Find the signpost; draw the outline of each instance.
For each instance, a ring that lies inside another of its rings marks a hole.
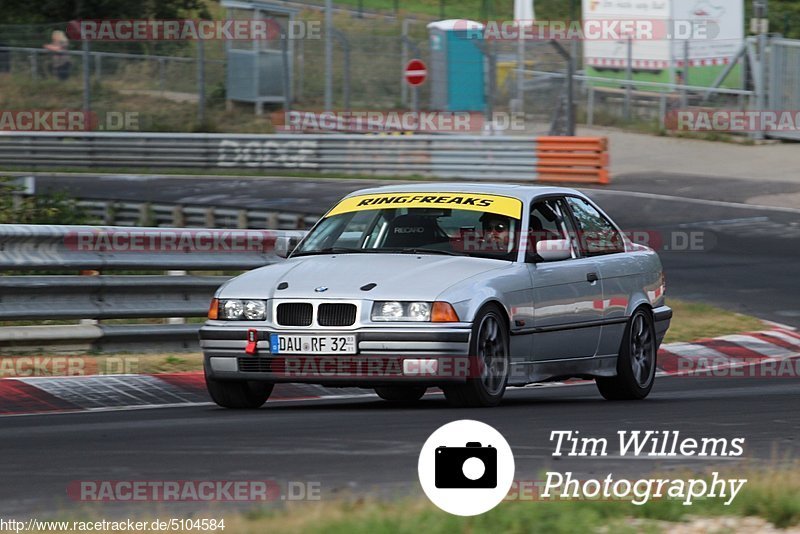
[[[412,59],[407,64],[404,71],[404,78],[407,84],[413,88],[413,99],[412,108],[414,112],[418,112],[419,102],[419,86],[424,83],[427,77],[427,68],[425,63],[419,59]]]
[[[406,82],[413,87],[421,85],[427,79],[427,68],[424,62],[418,59],[412,59],[407,64],[405,68],[404,74]]]

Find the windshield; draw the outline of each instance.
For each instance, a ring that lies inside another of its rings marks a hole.
[[[293,253],[293,257],[313,254],[336,253],[407,253],[464,255],[510,260],[515,260],[519,240],[520,220],[516,202],[521,208],[521,202],[511,198],[480,195],[473,204],[468,204],[461,208],[437,207],[420,207],[425,204],[451,202],[451,206],[465,199],[464,195],[420,195],[411,194],[398,197],[382,197],[378,203],[368,202],[373,197],[352,197],[341,202],[314,228]],[[503,206],[496,206],[486,199],[502,198]],[[420,202],[417,197],[431,201],[424,203]],[[393,206],[403,204],[402,208]]]

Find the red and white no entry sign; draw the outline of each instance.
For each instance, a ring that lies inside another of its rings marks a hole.
[[[426,80],[427,74],[427,68],[424,62],[418,59],[411,59],[405,67],[404,75],[407,83],[412,86],[417,86],[422,84]]]

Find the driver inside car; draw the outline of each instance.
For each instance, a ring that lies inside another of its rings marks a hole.
[[[482,226],[483,249],[489,251],[506,252],[508,251],[510,236],[510,219],[506,216],[490,213],[486,213],[480,219]]]

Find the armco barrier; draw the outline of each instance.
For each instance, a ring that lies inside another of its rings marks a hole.
[[[250,269],[278,261],[273,249],[276,238],[282,236],[302,237],[306,232],[286,230],[222,230],[210,229],[118,227],[110,226],[73,226],[9,224],[0,226],[0,269],[30,270],[57,269],[81,270],[88,269],[185,270],[235,270]]]
[[[239,208],[225,208],[195,205],[191,206],[176,204],[133,201],[99,200],[77,200],[77,204],[90,217],[110,226],[136,226],[143,227],[150,226],[179,228],[235,228],[291,230],[311,228],[319,218],[319,214],[288,212],[281,210],[262,210]]]
[[[282,260],[274,254],[275,239],[282,236],[301,237],[305,232],[277,230],[211,230],[207,229],[25,225],[0,225],[0,271],[58,270],[75,274],[0,276],[0,321],[97,319],[137,319],[205,316],[214,290],[230,278],[230,271],[248,270]],[[196,324],[145,324],[41,326],[0,326],[0,353],[63,350],[131,351],[198,349],[197,332],[200,325]],[[223,276],[164,275],[162,271],[229,271]],[[113,269],[130,269],[155,273],[148,275],[108,275]],[[99,271],[104,274],[89,276],[77,275],[82,270]]]
[[[31,169],[51,167],[158,168],[293,170],[346,174],[409,176],[497,181],[561,181],[608,183],[607,158],[604,139],[573,138],[451,135],[375,136],[352,134],[303,135],[299,134],[249,135],[239,134],[189,134],[82,132],[0,132],[0,165]]]
[[[0,276],[0,320],[110,319],[141,318],[200,317],[205,314],[214,291],[231,277],[229,276],[99,275],[90,276],[68,275],[54,276],[43,275],[39,276]]]
[[[73,324],[69,325],[0,327],[0,354],[7,355],[36,354],[48,354],[54,352],[127,352],[136,353],[182,351],[188,350],[199,351],[198,331],[201,325],[196,323],[190,324],[126,324],[120,325],[98,324]]]
[[[607,138],[601,137],[538,137],[537,142],[537,176],[540,181],[575,183],[587,183],[608,184],[610,180],[608,169],[609,162]]]

